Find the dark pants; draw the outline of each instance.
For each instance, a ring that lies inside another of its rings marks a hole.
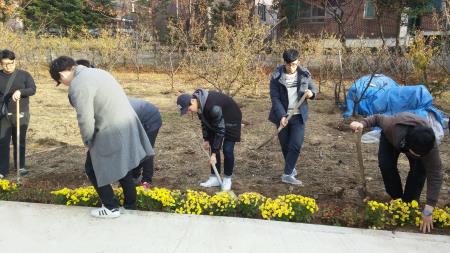
[[[426,178],[425,169],[423,163],[420,159],[416,158],[409,154],[407,156],[410,166],[410,170],[407,177],[404,191],[403,192],[402,184],[397,165],[398,159],[400,152],[388,141],[382,132],[380,139],[378,156],[379,166],[383,179],[386,191],[393,199],[401,198],[405,201],[409,202],[413,200],[419,200]]]
[[[230,140],[224,139],[222,147],[224,158],[224,175],[227,176],[231,177],[233,173],[234,167],[235,158],[234,157],[234,150],[235,142]],[[217,162],[216,167],[219,173],[221,173],[221,158],[220,151],[219,151],[215,153]],[[215,139],[211,138],[208,141],[210,145],[212,145]],[[211,165],[211,174],[214,174],[214,171]]]
[[[119,207],[119,202],[114,193],[111,185],[107,185],[99,187],[98,188],[97,181],[91,159],[90,153],[87,152],[85,167],[86,174],[97,192],[103,205],[110,210]],[[123,189],[124,197],[124,208],[129,209],[136,209],[136,189],[133,180],[131,171],[125,177],[119,180],[120,184]]]
[[[154,172],[154,156],[152,156],[147,159],[144,160],[137,168],[133,170],[133,176],[134,178],[138,178],[141,174],[141,168],[142,170],[142,182],[145,182],[152,183],[152,180]],[[146,131],[146,133],[152,146],[152,148],[155,148],[156,137],[157,137],[159,130],[159,128],[153,131]],[[145,125],[144,128],[145,130]]]
[[[15,114],[9,117],[5,117],[0,120],[0,174],[5,175],[9,174],[10,145],[12,139],[14,150],[14,164],[17,170],[16,158],[17,159],[16,145],[17,143],[17,133],[16,129]],[[20,119],[20,141],[19,145],[20,159],[20,168],[24,168],[25,166],[26,137],[30,116],[29,113],[24,113],[24,117]]]
[[[302,119],[301,115],[294,115],[289,121],[286,127],[282,129],[278,135],[279,140],[281,147],[283,155],[285,161],[284,174],[291,175],[298,159],[304,140],[305,126]]]

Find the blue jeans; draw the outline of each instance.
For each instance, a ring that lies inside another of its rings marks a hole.
[[[234,154],[234,150],[235,142],[224,139],[222,147],[224,158],[224,175],[229,177],[232,176],[234,168],[234,160],[235,162]],[[220,175],[221,169],[221,159],[220,152],[219,150],[216,154],[216,156],[217,162],[216,167]],[[215,138],[212,138],[208,140],[211,146]],[[214,174],[214,171],[211,166],[211,174]]]
[[[304,140],[305,126],[301,115],[294,115],[289,121],[286,127],[281,130],[278,136],[282,151],[285,162],[284,170],[284,174],[291,175],[298,159]]]

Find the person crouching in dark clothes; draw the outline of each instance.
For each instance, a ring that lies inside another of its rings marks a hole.
[[[379,166],[385,186],[386,191],[392,199],[396,199],[400,198],[407,203],[413,200],[419,200],[426,179],[427,187],[426,204],[422,212],[422,222],[419,228],[424,232],[430,232],[433,227],[433,219],[432,214],[434,207],[438,201],[439,193],[442,183],[442,165],[434,132],[425,119],[421,117],[407,112],[403,112],[393,116],[374,115],[363,119],[361,123],[355,121],[350,124],[350,128],[355,131],[361,131],[365,128],[372,127],[379,127],[382,129],[379,146],[378,156]],[[397,166],[398,158],[400,153],[404,153],[408,158],[410,166],[410,170],[407,177],[404,190],[403,191],[401,180]]]

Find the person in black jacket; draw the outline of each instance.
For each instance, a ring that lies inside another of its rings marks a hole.
[[[240,142],[242,116],[240,108],[234,100],[230,97],[221,93],[213,91],[209,91],[202,89],[198,89],[192,94],[183,94],[177,97],[177,103],[178,107],[182,116],[188,112],[197,113],[202,125],[203,141],[204,139],[203,147],[206,149],[211,148],[211,153],[210,164],[216,164],[219,174],[221,169],[220,152],[222,146],[224,158],[224,176],[222,187],[222,191],[230,191],[232,183],[231,178],[233,174],[234,164],[234,150],[235,142]],[[218,187],[220,184],[211,167],[211,174],[208,180],[200,184],[202,187]]]
[[[19,142],[20,150],[20,157],[19,172],[22,176],[27,174],[28,172],[25,166],[26,135],[30,118],[29,107],[29,96],[36,94],[36,88],[35,83],[31,75],[27,72],[16,68],[16,58],[14,52],[7,49],[0,51],[0,56],[2,71],[0,71],[0,103],[7,102],[9,115],[0,119],[0,179],[6,176],[9,172],[9,163],[10,147],[11,139],[13,142],[14,150],[16,150],[17,141],[16,138],[16,113],[23,115],[20,120],[20,138]],[[15,72],[15,77],[9,90],[5,92],[8,81],[13,75]],[[16,112],[16,104],[19,100],[20,112]],[[16,158],[17,154],[14,152],[14,162],[17,169]]]
[[[302,182],[296,178],[297,172],[295,167],[304,141],[305,127],[308,117],[308,102],[305,100],[299,108],[295,110],[295,105],[305,93],[307,99],[314,99],[317,92],[317,90],[312,80],[310,72],[305,68],[301,67],[299,63],[299,52],[295,49],[284,50],[283,57],[285,64],[277,68],[272,75],[270,82],[270,95],[272,103],[272,107],[269,116],[269,120],[276,125],[277,129],[281,124],[284,128],[279,132],[278,136],[285,162],[284,172],[281,178],[282,182],[295,185],[302,185]],[[288,113],[290,113],[294,116],[288,121]]]

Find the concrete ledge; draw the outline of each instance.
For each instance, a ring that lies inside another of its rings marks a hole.
[[[430,235],[415,233],[391,232],[317,225],[235,218],[202,216],[136,211],[128,211],[117,219],[96,219],[89,215],[90,208],[0,201],[0,252],[74,252],[78,253],[91,252],[118,252],[122,253],[139,252],[178,252],[182,253],[197,252],[243,252],[247,253],[278,252],[358,252],[433,253],[450,252],[450,236]]]

